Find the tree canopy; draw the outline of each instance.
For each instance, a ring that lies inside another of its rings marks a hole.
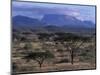
[[[27,55],[23,58],[27,60],[28,63],[30,60],[34,60],[37,61],[40,66],[40,69],[42,65],[45,60],[48,59],[54,58],[54,56],[51,52],[47,50],[48,51],[42,52],[31,52],[27,53]]]

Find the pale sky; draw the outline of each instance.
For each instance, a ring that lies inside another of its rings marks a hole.
[[[85,6],[81,5],[76,5],[62,4],[57,4],[43,3],[29,2],[19,2],[13,1],[12,4],[12,14],[13,16],[20,15],[26,16],[34,18],[40,19],[46,14],[55,14],[70,15],[76,17],[77,19],[84,20],[89,20],[95,23],[95,6],[87,6],[83,5]]]

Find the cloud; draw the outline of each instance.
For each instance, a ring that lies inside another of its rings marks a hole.
[[[17,2],[13,1],[12,4],[12,13],[13,17],[15,15],[21,15],[37,18],[41,18],[46,14],[57,14],[68,15],[78,18],[76,19],[86,20],[86,19],[90,20],[95,21],[95,15],[94,10],[95,12],[94,7],[84,6],[66,5],[52,4],[51,4],[41,3],[43,4],[39,3],[25,2]]]
[[[34,14],[57,14],[70,15],[75,16],[79,13],[75,10],[73,10],[66,8],[68,7],[54,7],[56,8],[44,6],[41,7],[37,5],[35,5],[32,3],[24,3],[26,2],[22,3],[18,2],[13,2],[13,3],[12,7],[13,5],[12,9],[13,11],[18,12],[23,12],[23,15],[25,13],[29,13],[30,12]]]

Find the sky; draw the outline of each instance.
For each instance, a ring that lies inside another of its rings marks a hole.
[[[29,2],[23,2],[13,1],[12,4],[12,16],[15,16],[20,15],[34,18],[42,20],[40,19],[42,19],[44,15],[49,14],[53,14],[66,15],[64,16],[69,15],[75,17],[80,20],[85,21],[83,20],[88,20],[94,22],[95,24],[95,6],[90,6],[76,5],[62,4],[57,4],[43,3]]]

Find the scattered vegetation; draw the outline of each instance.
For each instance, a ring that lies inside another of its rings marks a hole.
[[[77,33],[67,33],[63,32],[59,33],[55,32],[57,33],[34,33],[30,32],[26,33],[27,32],[23,33],[17,32],[15,31],[13,34],[13,44],[12,56],[13,54],[12,61],[14,62],[12,67],[14,72],[22,72],[29,71],[29,69],[23,70],[27,67],[24,67],[25,65],[29,67],[32,66],[30,67],[34,66],[34,69],[32,69],[32,72],[39,72],[43,70],[43,71],[47,70],[48,71],[52,69],[53,70],[58,70],[62,69],[67,70],[73,70],[74,67],[76,69],[81,68],[79,69],[95,68],[95,57],[96,59],[95,51],[96,47],[95,46],[95,35],[89,34],[88,36],[76,34]],[[83,66],[80,64],[85,64],[87,63],[89,65]],[[18,66],[19,64],[21,69],[22,70],[19,70]],[[80,65],[76,67],[75,65],[76,63]],[[24,64],[24,66],[20,65],[22,64]],[[39,68],[36,67],[39,66]],[[68,65],[71,64],[70,66]],[[49,59],[49,63],[48,61]],[[44,65],[46,66],[43,66]],[[80,67],[81,66],[83,67]]]

